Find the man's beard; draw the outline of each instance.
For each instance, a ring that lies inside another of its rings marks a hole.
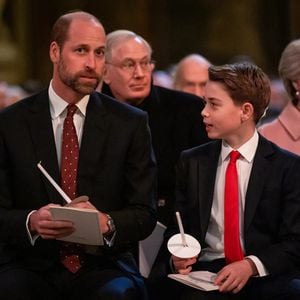
[[[77,93],[83,95],[91,94],[97,87],[99,84],[101,78],[93,71],[89,70],[78,72],[74,74],[70,74],[67,70],[67,69],[63,61],[61,61],[61,62],[58,66],[58,72],[61,80],[65,85],[69,87]],[[81,82],[81,76],[92,77],[96,80],[95,83],[89,83],[85,82],[85,83]]]

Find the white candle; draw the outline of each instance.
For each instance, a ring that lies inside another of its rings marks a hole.
[[[68,196],[54,180],[49,174],[43,167],[41,164],[41,162],[40,161],[37,165],[37,166],[44,175],[54,187],[58,192],[64,199],[68,204],[71,203],[71,199]]]
[[[177,223],[178,223],[180,233],[182,242],[182,244],[184,247],[188,247],[186,240],[184,231],[182,221],[180,215],[180,213],[178,212],[176,212]]]

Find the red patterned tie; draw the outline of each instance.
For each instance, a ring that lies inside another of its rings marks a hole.
[[[77,110],[77,106],[73,104],[69,104],[67,108],[67,115],[64,121],[63,132],[62,146],[61,167],[61,186],[67,195],[72,199],[76,198],[77,176],[77,171],[79,152],[79,147],[78,140],[75,127],[73,121],[73,116]],[[61,260],[63,264],[70,272],[75,273],[81,268],[83,262],[83,258],[82,256],[83,252],[80,245],[72,243],[67,243],[63,242],[61,245]]]
[[[244,256],[240,241],[239,218],[239,207],[238,184],[238,178],[236,164],[237,159],[240,157],[240,153],[237,151],[232,151],[230,154],[230,160],[226,171],[225,184],[225,191],[224,214],[224,250],[225,254],[226,262],[229,263],[240,260],[242,260]]]
[[[67,115],[64,121],[63,132],[62,146],[61,167],[61,187],[72,200],[76,197],[77,175],[77,170],[79,151],[79,147],[78,140],[75,127],[73,121],[73,116],[77,110],[77,106],[73,104],[69,104],[67,108]]]

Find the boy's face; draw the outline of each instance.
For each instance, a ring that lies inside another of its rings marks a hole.
[[[208,136],[212,139],[224,139],[232,146],[236,145],[241,139],[244,133],[244,122],[242,121],[244,117],[244,111],[243,113],[244,104],[240,105],[236,105],[228,93],[225,89],[222,84],[217,82],[209,81],[208,82],[205,88],[205,106],[202,112],[203,120],[205,125]]]

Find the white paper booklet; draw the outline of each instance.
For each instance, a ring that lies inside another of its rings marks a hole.
[[[70,207],[62,206],[54,206],[49,208],[52,215],[55,220],[69,220],[73,222],[76,230],[71,235],[58,239],[64,241],[96,246],[103,245],[103,237],[100,229],[98,216],[98,212],[95,210]]]
[[[213,283],[216,276],[216,274],[208,271],[193,271],[195,272],[191,272],[187,275],[175,274],[169,274],[168,277],[175,280],[192,287],[201,290],[205,291],[209,291],[218,290],[218,286],[214,285]]]

